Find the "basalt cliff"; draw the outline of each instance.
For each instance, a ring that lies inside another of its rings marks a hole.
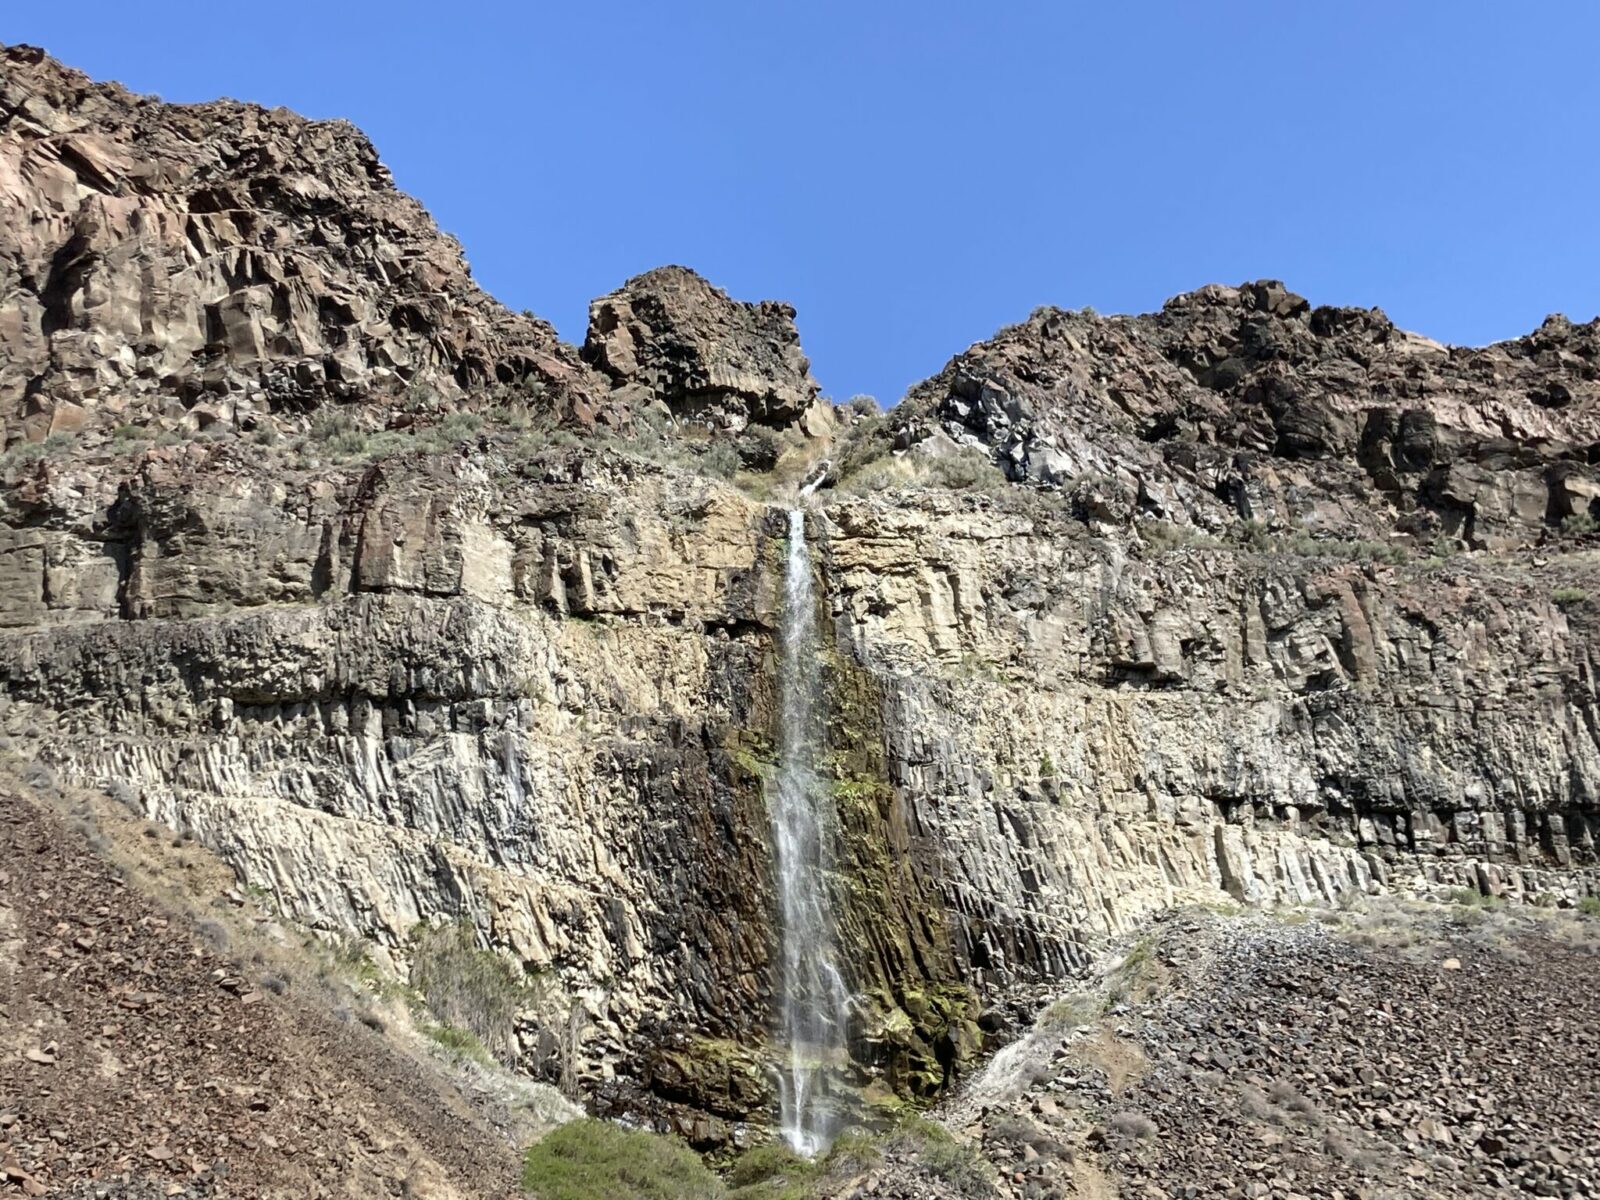
[[[0,57],[0,723],[9,753],[202,843],[296,926],[365,944],[381,970],[406,978],[418,927],[461,921],[478,944],[541,982],[516,1017],[508,1058],[603,1115],[629,1115],[714,1150],[773,1121],[774,881],[766,798],[777,744],[777,645],[787,512],[807,479],[827,730],[820,764],[837,822],[829,891],[851,1002],[848,1070],[868,1109],[945,1096],[1028,1024],[1037,997],[1090,969],[1109,945],[1186,903],[1342,906],[1361,896],[1471,893],[1569,909],[1600,893],[1600,720],[1594,675],[1600,640],[1600,326],[1551,317],[1529,336],[1483,348],[1448,347],[1396,328],[1379,309],[1317,307],[1274,281],[1202,288],[1139,317],[1044,309],[965,351],[887,412],[823,400],[786,304],[738,302],[682,267],[649,271],[595,302],[581,349],[481,292],[461,256],[352,127],[232,102],[176,106],[90,81],[36,50],[13,46]]]

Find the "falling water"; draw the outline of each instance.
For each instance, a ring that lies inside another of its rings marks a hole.
[[[827,1100],[831,1074],[845,1057],[846,993],[835,956],[831,908],[826,894],[828,797],[816,774],[819,668],[815,607],[803,509],[788,514],[788,547],[781,631],[779,757],[771,814],[775,839],[782,943],[781,1028],[790,1056],[789,1070],[780,1080],[781,1127],[786,1142],[800,1154],[815,1155],[831,1141],[833,1120]]]

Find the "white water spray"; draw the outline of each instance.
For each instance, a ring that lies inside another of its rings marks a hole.
[[[798,508],[788,513],[788,544],[780,647],[778,767],[771,806],[779,896],[782,972],[779,1001],[781,1029],[791,1059],[780,1080],[781,1134],[794,1150],[809,1157],[828,1147],[837,1119],[829,1103],[829,1088],[845,1058],[847,994],[835,957],[833,916],[827,894],[829,798],[816,773],[820,670],[810,556],[806,542],[804,511]],[[821,482],[821,475],[800,492],[804,498]]]

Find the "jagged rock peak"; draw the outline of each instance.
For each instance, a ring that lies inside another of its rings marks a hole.
[[[592,302],[582,358],[611,378],[614,394],[634,405],[659,403],[680,420],[704,423],[720,430],[738,431],[751,424],[779,428],[797,426],[816,436],[827,430],[829,412],[801,348],[793,306],[779,301],[744,302],[733,299],[691,269],[679,266],[663,266],[630,279],[621,288]]]
[[[933,437],[985,448],[1013,480],[1094,491],[1087,508],[1127,518],[1139,513],[1214,529],[1240,519],[1343,536],[1448,537],[1474,547],[1502,548],[1536,540],[1565,519],[1590,520],[1600,514],[1600,320],[1578,326],[1556,315],[1525,337],[1481,348],[1452,347],[1397,328],[1379,308],[1316,306],[1272,279],[1232,286],[1212,285],[1172,298],[1155,314],[1107,317],[1046,307],[968,349],[912,392],[895,417],[902,447]]]
[[[227,100],[179,106],[91,80],[32,46],[0,47],[0,300],[7,354],[0,366],[0,434],[7,441],[130,421],[251,426],[270,412],[302,411],[324,402],[424,393],[447,404],[495,386],[522,388],[581,425],[602,417],[604,388],[544,321],[508,310],[475,285],[458,243],[438,229],[420,204],[397,190],[371,143],[346,121],[311,121],[288,111]]]

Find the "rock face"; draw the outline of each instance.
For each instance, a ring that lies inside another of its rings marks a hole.
[[[0,50],[0,330],[7,351],[0,367],[0,441],[162,418],[193,430],[217,424],[249,430],[282,410],[305,410],[330,400],[455,399],[496,386],[536,391],[560,414],[584,423],[607,417],[600,387],[544,321],[511,313],[473,284],[456,241],[439,232],[420,205],[397,191],[369,141],[346,122],[310,122],[289,112],[227,101],[179,107],[91,81],[32,47]]]
[[[1594,465],[1600,432],[1600,321],[1578,326],[1554,316],[1528,337],[1482,349],[1448,347],[1398,329],[1377,309],[1315,307],[1274,281],[1212,287],[1174,298],[1156,315],[1108,318],[1047,308],[955,358],[940,375],[917,388],[897,413],[903,443],[938,431],[990,448],[1011,479],[1084,489],[1094,505],[1124,514],[1147,514],[1213,531],[1239,518],[1344,538],[1402,534],[1426,540],[1441,535],[1478,549],[1525,545],[1563,518],[1600,516],[1600,478]]]
[[[772,300],[753,304],[735,301],[691,270],[671,265],[642,274],[592,304],[583,357],[611,379],[615,393],[636,406],[657,402],[680,421],[736,432],[752,424],[781,429],[797,426],[810,436],[821,436],[831,428],[831,414],[801,350],[793,306]]]
[[[683,426],[828,432],[786,306],[737,304],[681,268],[649,273],[597,303],[583,363],[539,326],[496,308],[354,134],[239,105],[164,107],[13,49],[6,60],[5,195],[58,216],[5,223],[14,261],[1,313],[14,446],[0,461],[0,733],[75,784],[105,788],[214,849],[294,920],[331,937],[358,937],[400,971],[419,920],[466,919],[482,943],[538,972],[548,1002],[520,1016],[522,1066],[573,1083],[595,1110],[638,1114],[712,1147],[771,1114],[773,899],[765,796],[775,745],[775,615],[787,506],[674,464],[673,445],[573,435],[583,419],[664,405]],[[863,495],[848,471],[809,501],[825,639],[826,780],[838,822],[832,901],[854,1006],[850,1053],[865,1102],[937,1095],[1012,1029],[1016,989],[1070,974],[1154,913],[1185,900],[1334,903],[1360,892],[1466,889],[1569,906],[1600,888],[1596,650],[1600,577],[1588,532],[1596,330],[1552,321],[1531,338],[1475,352],[1433,346],[1368,313],[1312,309],[1274,284],[1179,296],[1158,316],[1103,319],[1046,311],[963,354],[893,414],[836,432],[838,463],[879,452],[902,485]],[[998,458],[1016,482],[956,489],[917,449],[956,440]],[[361,299],[361,314],[286,334],[310,278],[313,295]],[[295,407],[335,396],[362,424],[293,436]],[[390,386],[422,379],[456,395],[447,414],[414,414]],[[545,388],[508,403],[500,363]],[[196,411],[231,404],[199,434]]]

